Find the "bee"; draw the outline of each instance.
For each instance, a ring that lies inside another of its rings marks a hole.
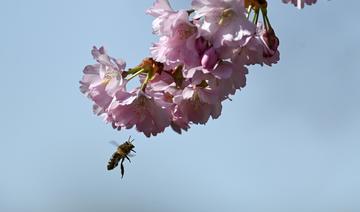
[[[115,141],[111,141],[111,143],[117,146],[117,149],[115,153],[113,153],[113,154],[109,161],[107,166],[107,170],[111,170],[118,166],[118,164],[121,160],[120,166],[121,170],[121,178],[123,178],[124,172],[124,167],[123,163],[126,158],[129,162],[131,162],[129,157],[130,155],[131,157],[130,152],[132,152],[136,153],[136,151],[132,149],[135,147],[132,142],[135,140],[133,138],[131,141],[131,135],[128,140],[123,143],[124,144],[118,145]]]

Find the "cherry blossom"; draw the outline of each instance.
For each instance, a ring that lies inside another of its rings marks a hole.
[[[136,125],[136,129],[140,132],[143,132],[146,136],[155,135],[161,132],[163,132],[166,127],[170,125],[171,119],[170,121],[171,116],[159,103],[155,101],[153,97],[147,94],[140,90],[134,90],[133,92],[129,93],[121,91],[118,92],[109,107],[108,112],[108,122],[111,122],[113,127],[119,129],[124,128],[129,129]]]
[[[255,32],[255,26],[252,22],[247,19],[246,15],[247,13],[244,0],[228,0],[224,1],[214,0],[192,0],[192,6],[195,11],[194,19],[198,19],[203,18],[203,22],[200,27],[202,36],[211,41],[215,48],[220,47],[224,45],[239,45],[243,44],[246,40],[246,38]]]
[[[97,114],[102,114],[109,105],[116,91],[120,90],[125,87],[126,81],[123,79],[122,74],[126,65],[122,60],[117,60],[107,55],[105,50],[102,46],[100,49],[93,47],[92,54],[94,58],[98,63],[94,65],[89,65],[84,68],[84,74],[83,78],[80,82],[81,86],[80,87],[81,92],[87,96],[94,101],[94,112]]]

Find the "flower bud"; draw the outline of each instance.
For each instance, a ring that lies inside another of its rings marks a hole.
[[[196,50],[198,51],[199,55],[203,55],[203,54],[208,47],[208,43],[207,40],[206,40],[202,37],[200,37],[196,39],[195,44]]]
[[[274,31],[271,27],[269,30],[265,30],[265,31],[261,36],[261,38],[264,43],[266,47],[266,49],[264,52],[264,57],[271,57],[277,52],[279,45],[279,40]]]
[[[211,69],[215,66],[218,61],[219,58],[214,48],[212,47],[208,49],[207,49],[202,57],[201,62],[202,66],[207,69]]]

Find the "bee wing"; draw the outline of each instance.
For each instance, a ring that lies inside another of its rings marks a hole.
[[[127,156],[129,157],[133,157],[137,155],[133,153],[129,153]]]
[[[120,146],[116,141],[112,140],[110,141],[109,142],[109,143],[117,147]]]

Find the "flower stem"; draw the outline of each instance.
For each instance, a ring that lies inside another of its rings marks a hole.
[[[265,19],[267,24],[270,30],[271,28],[272,30],[272,27],[269,20],[268,16],[266,14]]]
[[[247,19],[249,19],[252,9],[252,6],[250,5],[247,10]]]
[[[141,69],[132,75],[128,80],[129,81],[136,77],[137,76],[145,71],[145,69],[141,68],[143,69]]]
[[[128,70],[127,72],[128,76],[129,74],[133,74],[137,72],[142,69],[142,68],[138,66],[134,68]]]
[[[152,74],[148,73],[147,74],[146,78],[141,87],[141,89],[144,93],[147,85],[147,84],[149,81],[151,77],[150,75]]]
[[[258,8],[254,10],[255,12],[253,19],[253,23],[256,25],[258,23],[259,13],[259,9]]]
[[[267,14],[266,10],[262,9],[261,9],[264,25],[266,30],[269,30],[269,24],[268,24],[266,19],[267,15]]]

